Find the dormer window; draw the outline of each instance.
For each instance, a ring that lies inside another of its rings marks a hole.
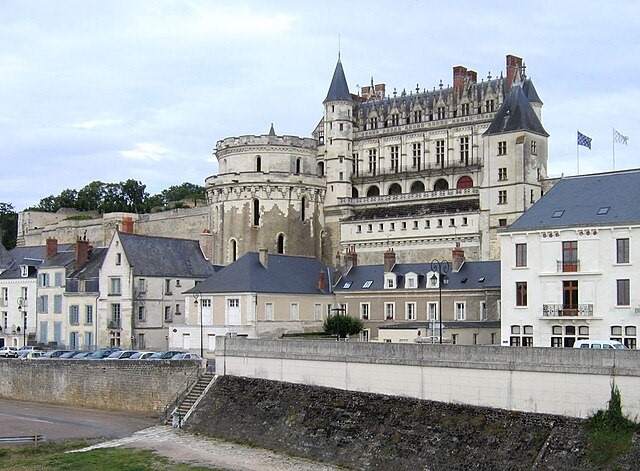
[[[395,289],[396,287],[397,281],[396,274],[392,273],[388,273],[384,275],[384,283],[385,289]]]
[[[20,273],[22,278],[28,277],[29,273],[29,269],[28,265],[21,265],[20,268]]]
[[[418,286],[418,279],[417,274],[413,273],[408,273],[405,278],[405,289],[416,289]]]

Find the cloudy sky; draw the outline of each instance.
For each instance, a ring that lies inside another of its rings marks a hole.
[[[451,68],[460,64],[477,71],[479,78],[504,72],[506,53],[523,57],[543,103],[543,124],[550,135],[549,176],[569,175],[577,173],[576,129],[593,138],[592,150],[580,147],[579,169],[582,174],[613,169],[612,128],[630,137],[628,144],[615,146],[615,169],[639,167],[640,121],[631,118],[640,100],[640,3],[633,1],[544,1],[529,2],[459,1],[340,1],[70,0],[1,0],[0,5],[0,202],[11,202],[18,211],[66,188],[80,189],[90,181],[117,182],[132,178],[143,182],[151,194],[186,181],[199,184],[218,170],[212,152],[217,141],[228,136],[267,133],[272,121],[278,134],[309,136],[319,119],[339,50],[351,92],[371,81],[387,84],[387,91],[435,87],[442,78],[445,85],[452,83]]]

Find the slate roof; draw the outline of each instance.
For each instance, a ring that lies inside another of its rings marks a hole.
[[[323,103],[334,101],[354,101],[349,91],[343,68],[340,59],[338,60],[332,79],[327,96]]]
[[[99,271],[101,267],[108,249],[104,247],[101,248],[94,248],[91,253],[90,257],[85,265],[74,270],[69,273],[68,278],[86,279],[99,278]]]
[[[517,83],[512,86],[510,91],[484,135],[489,135],[515,131],[530,131],[545,136],[549,136],[542,125],[531,105],[530,100],[525,93],[521,84]]]
[[[355,209],[352,216],[345,218],[345,221],[380,219],[392,217],[411,217],[430,216],[440,214],[444,215],[465,212],[471,212],[479,210],[479,198],[455,201],[451,201],[390,206],[388,205],[370,208]]]
[[[16,247],[9,252],[12,260],[8,268],[0,274],[0,279],[9,279],[22,278],[20,268],[21,265],[26,265],[32,267],[38,267],[45,262],[46,246],[30,246],[28,247]],[[63,252],[72,248],[72,244],[61,244],[57,246],[59,252]],[[36,272],[35,268],[29,269],[29,278],[36,278]]]
[[[214,268],[205,258],[202,252],[198,241],[182,239],[146,236],[119,232],[120,239],[126,256],[133,269],[134,276],[167,276],[189,278],[204,278],[214,273]]]
[[[267,269],[260,263],[259,254],[250,251],[234,262],[212,275],[206,280],[198,284],[196,288],[191,289],[186,293],[192,293],[196,290],[202,293],[224,293],[243,292],[266,293],[301,294],[320,294],[329,292],[319,290],[317,286],[318,276],[321,271],[325,273],[325,286],[329,286],[329,276],[327,267],[317,259],[306,257],[268,254]]]
[[[442,286],[442,290],[491,289],[500,287],[500,261],[488,261],[478,262],[466,261],[457,273],[450,270],[447,275],[449,280],[448,284]],[[394,291],[384,288],[384,264],[370,265],[355,266],[339,280],[334,289],[335,292]],[[404,290],[404,280],[406,275],[413,272],[418,274],[418,290],[426,289],[427,282],[426,274],[431,272],[431,263],[412,263],[408,264],[396,264],[391,271],[398,275],[397,290]],[[368,281],[372,281],[370,288],[363,288]],[[433,291],[433,287],[428,290]],[[349,283],[349,287],[345,288]]]
[[[50,267],[65,267],[71,264],[75,261],[75,253],[73,245],[72,245],[65,249],[60,249],[59,246],[57,253],[44,261],[39,267],[45,268]]]
[[[588,225],[595,226],[604,226],[634,224],[640,223],[640,169],[577,176],[565,177],[560,180],[529,209],[503,232]]]
[[[0,242],[0,271],[1,271],[7,268],[11,265],[12,261],[11,255],[10,254],[2,244]]]
[[[523,90],[528,99],[532,103],[538,103],[542,105],[543,103],[538,94],[531,79],[525,79],[522,85]]]

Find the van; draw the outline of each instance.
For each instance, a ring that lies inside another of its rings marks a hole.
[[[574,343],[573,347],[576,348],[604,349],[626,349],[625,345],[617,341],[609,340],[579,340]]]

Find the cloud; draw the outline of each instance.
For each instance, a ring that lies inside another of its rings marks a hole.
[[[114,126],[115,125],[121,124],[122,120],[106,119],[100,120],[91,120],[78,123],[71,125],[71,127],[81,129],[91,130],[100,127]]]
[[[127,159],[149,161],[159,162],[165,160],[171,159],[171,150],[162,145],[157,143],[136,143],[133,150],[128,150],[120,151],[120,154]]]

